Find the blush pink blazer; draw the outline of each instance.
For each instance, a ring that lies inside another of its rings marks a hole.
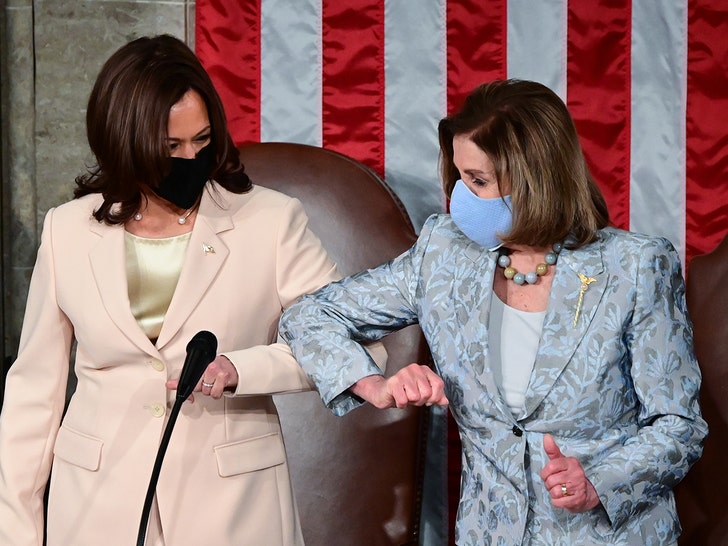
[[[164,387],[168,378],[178,378],[188,341],[200,330],[209,330],[218,337],[218,351],[231,359],[240,375],[236,393],[218,400],[199,395],[180,412],[156,487],[160,519],[167,545],[298,545],[303,543],[290,481],[280,425],[271,394],[311,389],[310,383],[285,344],[274,343],[280,313],[299,296],[336,279],[336,270],[310,229],[299,201],[259,186],[238,196],[208,183],[191,236],[180,278],[156,346],[147,339],[130,312],[125,271],[124,228],[97,223],[90,214],[101,203],[98,194],[75,200],[48,211],[31,284],[17,361],[10,368],[0,426],[0,544],[7,546],[42,546],[44,527],[42,496],[52,468],[47,524],[48,546],[135,544],[148,479],[175,394]],[[63,416],[70,353],[74,338],[77,387]]]

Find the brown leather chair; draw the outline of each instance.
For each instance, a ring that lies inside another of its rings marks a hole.
[[[712,252],[694,257],[690,262],[687,277],[687,303],[693,324],[696,355],[702,372],[701,409],[710,429],[704,447],[703,455],[676,489],[678,511],[683,529],[679,544],[683,546],[719,546],[728,545],[728,322],[726,318],[728,304],[728,236]]]
[[[276,396],[306,546],[356,546],[417,545],[419,538],[419,519],[423,481],[427,410],[419,408],[377,410],[367,404],[343,417],[336,417],[327,410],[316,392]],[[253,183],[275,189],[299,199],[307,211],[312,231],[316,233],[344,276],[378,265],[398,255],[412,245],[416,236],[402,204],[381,179],[372,170],[348,157],[326,149],[293,143],[260,143],[240,147],[241,158]],[[428,363],[430,356],[420,328],[413,326],[389,336],[383,341],[388,353],[387,375],[413,362]]]

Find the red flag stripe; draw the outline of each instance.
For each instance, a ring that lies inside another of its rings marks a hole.
[[[629,177],[631,80],[630,69],[631,33],[631,2],[627,0],[581,0],[568,4],[567,58],[567,103],[576,124],[584,151],[592,173],[603,192],[608,204],[612,221],[617,227],[629,229]]]
[[[726,234],[728,223],[728,132],[725,128],[728,115],[728,6],[720,6],[713,0],[691,0],[689,4],[688,19],[688,85],[686,127],[687,140],[686,161],[686,254],[688,258],[712,250]]]
[[[250,0],[235,3],[234,8],[225,0],[196,0],[196,53],[213,80],[224,104],[231,133],[237,144],[260,141],[260,60],[261,0]]]
[[[324,0],[322,4],[322,88],[323,146],[358,159],[383,176],[384,172],[384,102],[385,98],[384,53],[384,4],[379,0],[350,0],[346,2],[335,0]]]
[[[507,74],[506,56],[507,6],[506,0],[462,0],[458,2],[448,2],[446,11],[447,61],[447,110],[449,114],[459,109],[467,95],[479,84],[495,79],[504,79]]]

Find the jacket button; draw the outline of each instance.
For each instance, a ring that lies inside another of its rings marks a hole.
[[[523,435],[523,430],[518,427],[519,426],[514,425],[512,429],[512,432],[515,436],[520,437]]]
[[[164,363],[156,359],[151,361],[151,365],[155,371],[163,371],[165,368]]]
[[[148,406],[148,408],[151,414],[155,417],[162,417],[166,414],[166,409],[164,405],[157,403]]]

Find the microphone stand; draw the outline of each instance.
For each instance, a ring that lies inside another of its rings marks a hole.
[[[143,508],[137,539],[136,546],[144,546],[149,517],[159,475],[164,457],[168,446],[172,431],[182,406],[183,400],[176,399],[170,414],[157,454],[147,491]]]
[[[172,409],[161,440],[147,490],[138,532],[136,546],[144,546],[151,508],[162,464],[169,442],[173,428],[183,404],[191,394],[208,364],[214,360],[217,348],[217,340],[213,333],[206,331],[201,331],[193,337],[187,346],[187,356],[184,363],[177,389],[176,399]]]

